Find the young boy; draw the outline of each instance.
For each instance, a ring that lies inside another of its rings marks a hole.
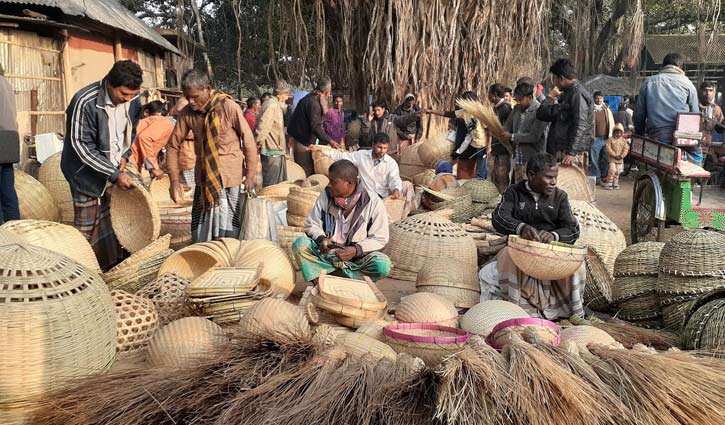
[[[629,146],[626,140],[623,136],[624,132],[624,128],[622,124],[616,124],[613,131],[613,135],[606,143],[605,147],[609,160],[608,182],[604,184],[603,188],[607,190],[615,189],[616,190],[620,190],[619,181],[619,176],[623,170],[624,159],[627,155],[629,150]]]

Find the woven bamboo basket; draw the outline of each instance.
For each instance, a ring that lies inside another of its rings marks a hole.
[[[316,191],[321,192],[329,185],[329,178],[322,174],[313,174],[306,179],[302,185],[302,187],[311,188]]]
[[[659,257],[661,252],[665,244],[661,242],[640,242],[626,247],[616,258],[614,269],[614,278],[622,276],[658,275]]]
[[[216,254],[216,253],[201,249],[194,244],[175,252],[165,260],[158,272],[158,276],[167,273],[173,273],[185,279],[191,281],[213,267],[222,267],[229,266],[228,259],[226,263],[223,258]]]
[[[65,224],[72,225],[74,222],[74,210],[72,196],[69,185],[60,168],[61,152],[52,155],[45,160],[41,166],[38,173],[38,181],[47,189],[60,211],[61,215],[60,221]]]
[[[691,295],[697,295],[706,293],[718,288],[725,287],[725,275],[717,276],[682,276],[669,274],[661,271],[658,276],[657,289],[659,293],[667,296],[684,294]]]
[[[333,346],[337,337],[337,331],[333,328],[325,324],[321,324],[313,330],[313,337],[312,339],[314,344],[321,347],[329,347]]]
[[[471,204],[472,200],[470,192],[470,189],[463,187],[451,187],[442,189],[439,191],[435,191],[430,189],[424,188],[431,198],[431,207],[434,209],[451,208],[455,208],[460,205],[463,206],[467,206]]]
[[[584,325],[565,328],[561,331],[560,340],[561,338],[560,345],[565,346],[569,343],[573,343],[585,347],[591,344],[601,345],[613,347],[618,347],[619,343],[606,332],[593,326]]]
[[[311,212],[320,193],[312,189],[298,188],[291,188],[288,198],[288,208],[287,213],[288,223],[292,226],[301,227],[304,225],[304,221]]]
[[[135,293],[137,295],[150,300],[154,303],[159,319],[159,325],[163,326],[173,321],[193,315],[193,310],[190,305],[186,293],[186,287],[191,283],[186,279],[182,278],[172,273],[164,273]]]
[[[444,357],[454,354],[462,350],[470,335],[465,330],[433,324],[415,323],[399,323],[399,324],[387,326],[383,331],[387,343],[398,353],[404,353],[420,358],[430,367],[438,366]]]
[[[471,334],[478,335],[486,339],[496,325],[510,319],[530,317],[520,306],[510,302],[501,300],[488,300],[483,301],[469,309],[462,317],[460,321],[460,327]]]
[[[395,361],[397,357],[396,351],[392,347],[385,343],[372,338],[372,337],[359,333],[352,332],[348,333],[338,334],[334,343],[344,349],[347,353],[356,358],[360,358],[364,356],[372,356],[374,360],[387,359]]]
[[[429,186],[432,184],[435,177],[435,170],[428,169],[415,175],[410,178],[415,185],[425,186]]]
[[[286,301],[274,298],[267,298],[258,302],[248,310],[246,312],[239,323],[239,330],[249,334],[265,337],[276,337],[291,338],[311,336],[311,332],[308,320],[303,312],[296,306]]]
[[[580,236],[577,241],[577,245],[591,247],[600,255],[610,275],[613,275],[614,264],[618,255],[626,248],[626,240],[622,231],[608,217],[595,207],[589,203],[581,201],[571,201],[572,214],[576,217],[580,226]]]
[[[335,301],[331,301],[321,297],[319,292],[319,288],[315,287],[311,291],[309,295],[311,303],[320,310],[325,311],[331,314],[335,321],[339,323],[338,317],[345,317],[358,319],[360,322],[370,320],[377,319],[383,316],[385,312],[382,310],[367,310],[346,305],[341,304]],[[358,326],[350,326],[354,328]],[[349,325],[343,324],[345,326]]]
[[[307,177],[305,172],[303,168],[287,157],[285,160],[287,169],[287,180],[291,182],[295,182],[303,180]]]
[[[595,198],[594,192],[592,188],[589,184],[589,180],[586,173],[576,166],[568,166],[560,165],[557,181],[557,187],[566,192],[570,201],[573,200],[579,201],[594,202]]]
[[[399,221],[404,218],[405,203],[406,203],[405,199],[400,199],[386,198],[382,201],[385,207],[388,214],[389,223],[394,223]]]
[[[154,200],[160,205],[174,204],[170,195],[170,187],[171,185],[169,175],[165,175],[159,179],[152,179],[148,186],[148,190]],[[190,201],[193,199],[194,189],[193,187],[182,185],[183,201]]]
[[[314,151],[312,154],[314,166],[314,170],[316,174],[321,174],[327,176],[329,172],[329,168],[335,160],[327,156],[321,151]],[[333,151],[334,149],[328,146],[322,145],[317,146],[324,151]]]
[[[274,185],[267,186],[258,190],[257,193],[259,196],[281,198],[287,199],[291,188],[300,187],[293,183],[285,182],[274,184]]]
[[[404,150],[399,159],[399,169],[401,177],[411,178],[415,175],[427,170],[430,168],[425,166],[420,158],[418,151],[422,143],[416,143]]]
[[[370,320],[364,323],[360,324],[357,328],[355,332],[367,335],[379,341],[384,341],[384,336],[383,332],[384,328],[391,325],[400,323],[388,316],[383,317],[378,319]]]
[[[158,207],[148,191],[140,185],[137,185],[125,191],[116,187],[111,188],[110,212],[112,225],[117,238],[121,245],[127,250],[132,253],[140,250],[158,238],[161,227],[161,222]]]
[[[116,320],[109,290],[98,275],[63,255],[32,245],[11,244],[0,247],[0,317],[2,340],[0,347],[0,399],[3,404],[35,402],[37,397],[48,391],[57,389],[76,379],[105,371],[113,364],[116,348]]]
[[[432,260],[425,264],[418,274],[416,282],[416,291],[421,292],[427,292],[441,295],[453,302],[456,307],[465,308],[469,308],[478,303],[480,298],[480,285],[477,271],[477,267],[462,263],[454,259],[444,258],[441,258]]]
[[[418,149],[418,155],[422,163],[429,168],[434,168],[436,164],[439,160],[450,160],[455,145],[447,139],[447,132],[442,132],[420,143]]]
[[[277,226],[277,243],[287,254],[295,270],[299,270],[300,268],[292,250],[292,245],[295,240],[300,237],[306,237],[303,227],[283,226]]]
[[[36,179],[38,178],[39,170],[41,166],[41,163],[35,159],[30,158],[22,162],[21,167],[22,171],[26,173],[32,177]]]
[[[698,298],[698,294],[694,294],[675,295],[658,293],[660,309],[662,316],[662,321],[665,329],[674,332],[680,332],[684,324],[684,321],[690,308]]]
[[[85,237],[75,228],[71,226],[54,222],[41,220],[15,220],[4,223],[0,228],[12,234],[23,243],[38,246],[66,256],[95,272],[100,273],[100,268],[95,253]]]
[[[499,199],[500,195],[497,188],[490,180],[476,179],[466,181],[461,186],[468,189],[473,201],[479,203],[493,203]]]
[[[617,316],[624,320],[632,322],[641,321],[648,321],[659,317],[661,314],[659,303],[659,296],[653,289],[648,292],[640,293],[635,296],[620,300],[615,303],[618,311]],[[656,286],[656,278],[651,276],[635,276],[633,277],[624,277],[619,279],[643,279],[648,281],[644,285]]]
[[[353,307],[359,309],[373,311],[383,311],[387,306],[387,302],[385,297],[374,282],[367,278],[363,281],[344,278],[334,276],[330,276],[323,272],[318,279],[319,296],[324,299],[342,305]]]
[[[136,292],[149,282],[154,280],[161,266],[172,253],[169,247],[171,235],[164,235],[148,245],[141,250],[133,254],[107,272],[102,275],[103,279],[111,289],[120,289],[131,292]]]
[[[16,235],[12,232],[4,229],[0,225],[0,246],[4,245],[15,244],[24,244],[22,238]]]
[[[588,247],[585,262],[587,273],[587,282],[584,289],[583,295],[584,303],[595,311],[607,311],[610,307],[613,297],[612,290],[614,283],[612,278],[598,253],[592,249]]]
[[[630,275],[617,277],[614,282],[612,293],[612,297],[615,302],[619,302],[625,300],[638,297],[638,296],[657,292],[659,286],[657,274],[651,274],[647,275],[638,275],[632,276]]]
[[[117,322],[117,340],[116,349],[119,354],[133,354],[143,351],[156,330],[158,326],[158,316],[154,304],[149,300],[139,296],[134,295],[122,290],[112,290],[111,295],[114,305]]]
[[[274,296],[288,297],[294,288],[295,282],[295,271],[285,251],[271,241],[263,240],[243,241],[238,255],[234,262],[234,266],[247,267],[256,267],[261,261],[262,265],[259,287],[263,291],[271,289]]]
[[[685,348],[690,349],[703,351],[715,354],[721,357],[725,356],[725,290],[720,289],[711,292],[700,297],[693,303],[686,315],[685,320],[685,324],[682,334],[682,342]]]
[[[220,326],[206,319],[198,317],[187,317],[172,322],[158,330],[149,342],[146,361],[151,367],[162,368],[160,367],[173,368],[193,365],[212,356],[215,351],[228,340]]]
[[[556,280],[568,278],[574,274],[581,266],[586,256],[586,249],[580,247],[554,243],[546,244],[527,240],[515,235],[510,235],[508,239],[508,251],[514,264],[525,274],[543,280]]]
[[[412,216],[391,225],[390,230],[390,239],[383,252],[389,256],[395,266],[391,272],[390,277],[398,280],[416,281],[418,272],[431,260],[442,258],[456,258],[462,263],[475,268],[477,264],[477,249],[474,240],[458,225],[434,213],[426,213]]]
[[[515,318],[504,321],[496,325],[486,339],[487,343],[498,350],[511,343],[514,339],[519,338],[526,332],[531,332],[535,333],[540,341],[555,346],[559,345],[560,341],[560,330],[556,324],[550,321],[544,319],[529,317],[523,318]]]
[[[703,230],[688,230],[672,237],[664,246],[659,257],[659,270],[671,275],[684,276],[725,276],[725,261],[723,261],[723,253],[725,253],[725,235],[713,231]]]
[[[188,246],[192,243],[191,230],[191,220],[192,206],[191,201],[182,201],[182,204],[160,204],[159,207],[161,226],[160,234],[163,235],[167,234],[171,235],[170,247],[175,250]]]
[[[208,270],[193,281],[187,288],[187,294],[191,297],[208,297],[241,294],[247,293],[255,289],[259,282],[262,266],[260,262],[256,267],[215,267]]]
[[[420,292],[403,297],[395,310],[395,318],[401,322],[410,323],[421,323],[434,324],[444,326],[457,327],[458,323],[458,312],[452,302],[442,296],[430,293]]]
[[[18,194],[19,210],[21,219],[30,219],[51,221],[58,222],[61,218],[61,213],[53,197],[46,187],[36,179],[22,171],[14,169],[15,189]]]

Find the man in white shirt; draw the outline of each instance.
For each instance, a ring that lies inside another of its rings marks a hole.
[[[389,136],[385,133],[378,133],[374,136],[372,149],[352,152],[343,152],[334,150],[322,150],[315,145],[309,145],[308,151],[319,151],[336,161],[343,159],[349,160],[358,167],[361,182],[368,191],[377,195],[381,198],[406,199],[404,214],[405,217],[413,207],[414,191],[412,183],[401,181],[397,162],[387,154],[390,146]]]

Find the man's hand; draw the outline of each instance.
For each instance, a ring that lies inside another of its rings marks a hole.
[[[179,181],[172,180],[170,184],[169,193],[171,198],[174,202],[178,204],[183,200],[184,196],[183,189]]]
[[[153,168],[155,169],[150,170],[150,173],[154,179],[160,179],[164,176],[164,172],[160,169]]]
[[[321,150],[318,145],[314,145],[310,144],[312,145],[308,145],[306,149],[308,152],[321,151]]]
[[[402,197],[402,193],[398,190],[397,189],[392,192],[391,197],[393,199],[399,199]]]
[[[422,117],[423,113],[423,111],[421,110],[416,112],[415,111],[415,116],[418,118]]]
[[[554,86],[550,91],[549,93],[549,97],[556,99],[560,96],[561,92],[557,86]]]
[[[133,181],[130,176],[126,173],[125,172],[121,172],[118,177],[115,184],[120,188],[126,190],[132,188],[134,185]]]
[[[355,247],[353,246],[349,246],[347,247],[335,250],[335,254],[343,261],[349,261],[356,255],[357,251]]]
[[[502,137],[503,135],[503,139],[509,141],[512,139],[513,134],[508,132],[504,131]]]
[[[339,149],[340,145],[336,141],[330,140],[329,146],[335,149]]]
[[[254,190],[256,186],[256,175],[254,174],[247,174],[244,183],[246,192],[250,192]]]
[[[524,226],[521,231],[520,236],[525,239],[540,242],[541,240],[539,232],[532,226],[528,225],[524,225]]]
[[[331,248],[328,246],[332,243],[331,242],[330,238],[323,238],[318,244],[318,248],[322,254],[326,254],[330,252]]]
[[[372,113],[368,113],[366,118],[368,122],[372,122],[374,118],[374,114]]]
[[[563,159],[561,162],[562,165],[566,165],[568,166],[573,165],[576,160],[577,159],[575,155],[569,155],[567,154]]]
[[[406,137],[407,140],[414,141],[416,136],[414,135],[416,134],[407,134]]]
[[[548,244],[556,239],[553,233],[546,231],[543,230],[539,232],[540,242]]]
[[[125,158],[121,158],[119,168],[122,173],[126,171],[125,170],[127,166],[128,160]]]

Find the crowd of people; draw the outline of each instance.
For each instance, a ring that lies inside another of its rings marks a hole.
[[[431,191],[457,186],[462,179],[491,179],[503,197],[493,214],[493,224],[498,232],[544,243],[555,241],[574,244],[580,231],[565,192],[556,187],[559,166],[580,166],[607,189],[616,189],[629,148],[625,135],[633,131],[670,143],[678,112],[703,112],[706,150],[724,120],[721,108],[714,103],[714,86],[704,82],[699,93],[683,73],[683,57],[672,53],[665,58],[662,71],[644,82],[635,102],[624,102],[612,113],[601,92],[589,93],[579,80],[575,67],[567,58],[555,61],[549,69],[552,88],[547,92],[529,76],[520,78],[512,90],[499,83],[490,85],[485,96],[504,130],[500,140],[494,139],[480,121],[463,109],[435,111],[418,107],[415,93],[405,94],[400,105],[391,112],[385,99],[372,102],[369,113],[351,121],[345,115],[343,96],[332,94],[332,82],[325,77],[290,109],[290,87],[283,79],[275,82],[273,92],[247,99],[245,110],[230,96],[214,89],[206,72],[190,69],[181,80],[183,97],[169,109],[160,100],[141,105],[139,94],[143,76],[139,65],[129,60],[117,62],[103,80],[92,83],[74,95],[68,107],[61,167],[71,189],[75,214],[74,223],[90,242],[104,271],[115,265],[127,255],[116,239],[110,221],[109,186],[130,189],[147,172],[150,178],[169,177],[171,199],[181,202],[185,185],[194,188],[191,230],[193,243],[239,235],[243,194],[254,189],[259,160],[264,187],[288,180],[286,160],[290,155],[309,175],[314,174],[313,152],[318,151],[334,160],[329,169],[329,184],[321,194],[305,223],[306,236],[292,245],[305,280],[314,281],[324,271],[359,279],[363,274],[377,280],[387,275],[394,265],[381,251],[390,238],[384,198],[405,199],[405,213],[430,204],[416,195],[412,183],[402,180],[396,159],[406,149],[423,138],[423,113],[450,118],[452,156],[436,164]],[[548,282],[522,275],[504,249],[493,262],[480,269],[483,299],[503,298],[523,306],[532,314],[550,319],[582,313],[583,268],[566,280]],[[687,149],[688,160],[702,162],[702,148]],[[467,90],[458,99],[478,101],[478,94]],[[17,218],[3,207],[6,219]],[[3,165],[2,181],[8,179]]]

